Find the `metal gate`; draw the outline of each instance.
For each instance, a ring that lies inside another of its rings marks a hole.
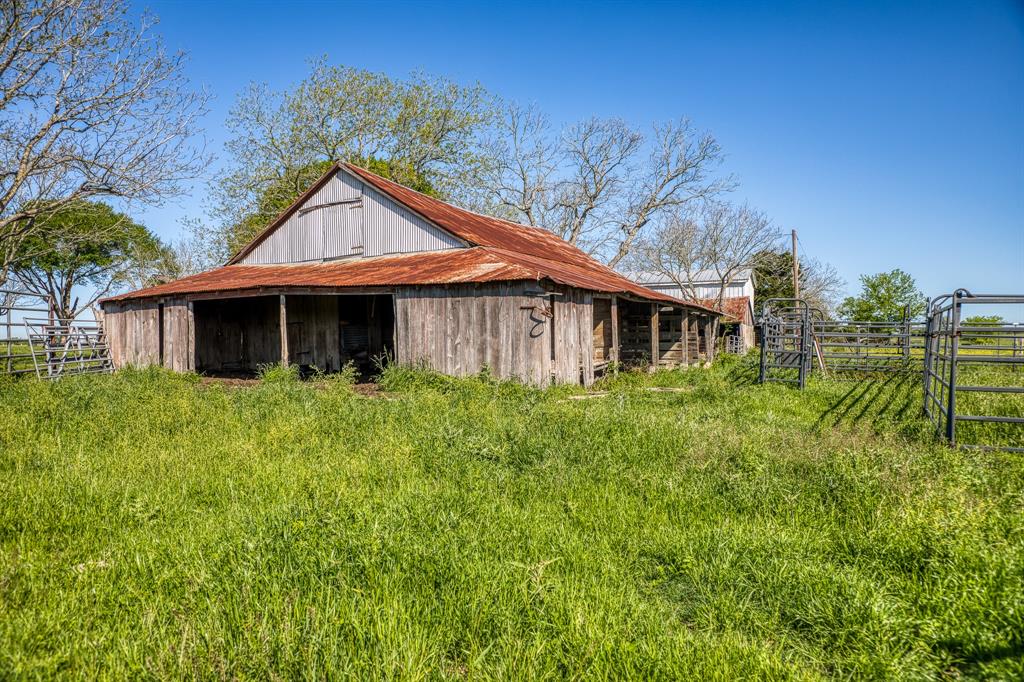
[[[813,323],[812,340],[821,357],[820,368],[830,371],[843,372],[902,372],[919,371],[925,344],[925,323],[910,320],[906,309],[900,322],[888,322],[814,319]]]
[[[800,299],[773,298],[764,301],[760,321],[761,342],[762,348],[760,361],[759,382],[796,383],[802,390],[806,383],[806,378],[810,371],[812,359],[811,318],[812,310],[806,302]]]
[[[986,322],[979,324],[965,324],[964,306],[1024,305],[1024,295],[974,295],[962,288],[955,292],[930,301],[927,314],[924,362],[924,411],[940,434],[952,445],[986,450],[995,449],[1024,452],[1024,359],[1024,326],[1006,323]]]
[[[18,291],[0,290],[0,374],[21,375],[34,373],[37,377],[54,378],[74,374],[109,372],[113,370],[105,335],[101,324],[96,321],[57,318],[54,312],[54,307],[47,298]]]

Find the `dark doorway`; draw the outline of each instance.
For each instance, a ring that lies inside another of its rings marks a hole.
[[[339,353],[341,365],[352,362],[364,377],[376,374],[378,366],[394,355],[394,304],[392,295],[354,295],[339,297],[338,325],[339,329]]]
[[[315,295],[286,295],[284,315],[287,327],[288,362],[304,376],[317,372],[336,373],[351,361],[363,379],[375,375],[377,367],[393,355],[394,333],[394,302],[391,294]],[[209,375],[246,377],[256,375],[262,365],[281,363],[281,297],[277,295],[230,299],[194,301],[196,371]]]
[[[195,341],[195,366],[197,372],[210,375],[231,376],[252,376],[256,374],[260,366],[280,362],[280,312],[278,296],[262,296],[237,299],[203,300],[193,302]]]

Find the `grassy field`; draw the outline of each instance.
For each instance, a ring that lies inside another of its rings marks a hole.
[[[225,387],[159,371],[0,383],[0,677],[451,678],[1017,678],[1024,676],[1024,458],[1017,454],[953,451],[935,440],[923,418],[917,376],[866,382],[812,380],[807,390],[752,385],[752,363],[728,361],[711,370],[621,376],[603,385],[607,396],[575,401],[576,389],[535,390],[483,378],[459,381],[398,369],[385,373],[382,397],[363,398],[342,381],[298,382],[276,371],[255,387]]]

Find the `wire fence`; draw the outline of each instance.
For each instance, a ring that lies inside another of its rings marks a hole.
[[[55,308],[47,298],[18,291],[0,290],[0,374],[17,375],[34,374],[39,377],[52,379],[72,374],[111,372],[112,368],[107,341],[101,324],[97,321],[61,318],[56,315]]]

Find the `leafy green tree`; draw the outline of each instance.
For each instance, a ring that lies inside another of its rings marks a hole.
[[[852,320],[876,322],[897,322],[902,320],[906,311],[911,319],[921,316],[926,310],[927,298],[918,288],[912,276],[898,268],[889,272],[870,275],[862,275],[860,278],[862,289],[859,295],[845,299],[839,309],[840,316]]]
[[[55,315],[60,318],[73,318],[104,296],[114,292],[120,287],[132,284],[143,285],[154,283],[159,277],[158,268],[138,265],[167,258],[166,249],[149,230],[103,203],[82,201],[64,205],[52,213],[37,213],[37,224],[21,243],[12,263],[11,274],[17,285],[25,292],[47,297],[52,301]],[[150,273],[144,278],[139,280],[138,272]]]
[[[354,162],[400,183],[448,199],[456,200],[462,187],[471,187],[484,162],[479,139],[495,115],[495,101],[480,85],[462,86],[449,80],[416,73],[404,80],[355,68],[329,65],[322,59],[313,63],[309,76],[285,92],[273,92],[263,85],[253,84],[237,99],[226,124],[232,136],[225,146],[230,160],[226,171],[217,178],[212,187],[214,217],[220,224],[219,237],[233,253],[311,185],[334,161]]]
[[[755,310],[759,313],[764,301],[770,298],[792,298],[794,294],[792,278],[792,253],[787,250],[782,251],[762,251],[754,258],[755,294]],[[832,266],[809,258],[800,258],[800,274],[801,298],[827,314],[833,309],[843,282]]]
[[[1006,320],[998,315],[976,315],[967,318],[961,322],[961,326],[966,328],[977,327],[999,327],[1006,324]],[[996,335],[989,334],[982,332],[975,332],[976,336],[971,336],[967,340],[969,344],[984,345],[994,345],[998,343],[998,339]]]

